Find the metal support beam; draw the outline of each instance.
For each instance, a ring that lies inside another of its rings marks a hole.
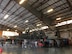
[[[72,10],[72,5],[71,0],[66,0],[71,10]]]
[[[47,15],[45,15],[42,13],[38,11],[28,4],[28,1],[25,1],[21,6],[25,8],[37,17],[47,25],[48,25],[51,30],[50,25],[51,27],[51,22],[52,22],[51,18],[48,18]],[[18,3],[20,2],[18,0],[14,0]]]
[[[9,27],[5,25],[0,24],[0,30],[3,31],[7,31],[5,30],[10,29],[10,31],[14,31],[13,32],[17,29]],[[21,31],[19,29],[17,32],[21,33]]]
[[[12,0],[9,0],[9,1],[2,11],[3,12],[5,10]]]

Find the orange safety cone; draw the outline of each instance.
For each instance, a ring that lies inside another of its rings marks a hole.
[[[2,54],[3,50],[4,49],[0,48],[0,54]]]

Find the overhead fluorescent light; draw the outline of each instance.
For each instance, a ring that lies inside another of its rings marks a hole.
[[[25,1],[27,0],[22,0],[18,3],[21,4]]]
[[[72,22],[72,20],[69,20],[61,22],[54,26],[56,26],[56,27],[68,24],[71,24]]]
[[[71,24],[72,22],[72,20],[68,20],[67,23],[67,24]]]
[[[37,31],[39,30],[39,28],[35,28],[35,29],[30,30],[30,32]]]
[[[4,19],[7,19],[9,16],[10,15],[6,15],[5,14]]]
[[[43,24],[38,24],[35,26],[41,26]]]
[[[46,26],[44,26],[40,28],[36,28],[29,31],[30,32],[41,30],[48,29],[50,27]]]
[[[47,12],[49,13],[53,11],[53,9],[49,9]]]
[[[17,25],[15,25],[14,28],[17,28]]]
[[[66,21],[59,23],[56,25],[55,24],[56,27],[64,25],[66,25]]]
[[[26,20],[25,23],[28,23],[30,21]]]
[[[57,20],[61,20],[60,16],[59,18],[55,19]]]
[[[27,32],[23,31],[22,33],[25,34]]]
[[[33,32],[31,29],[29,32]]]
[[[49,28],[48,26],[44,26],[39,29],[43,30]]]

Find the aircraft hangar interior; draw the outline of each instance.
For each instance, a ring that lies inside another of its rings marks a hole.
[[[72,0],[0,0],[0,54],[72,54]]]

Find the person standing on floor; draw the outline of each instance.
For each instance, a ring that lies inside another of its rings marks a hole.
[[[28,40],[24,39],[24,48],[27,48],[27,41]]]
[[[38,47],[38,43],[39,42],[35,41],[35,47]]]

